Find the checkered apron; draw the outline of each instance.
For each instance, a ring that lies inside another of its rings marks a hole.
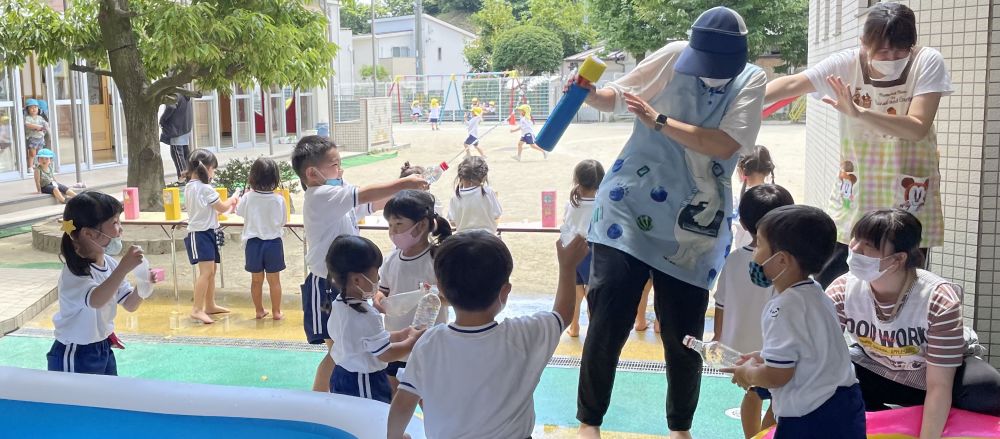
[[[827,211],[836,222],[838,229],[838,241],[849,244],[852,226],[867,212],[878,209],[899,208],[912,212],[921,222],[923,231],[921,247],[941,246],[943,241],[943,215],[940,198],[940,179],[936,133],[932,127],[923,139],[916,141],[905,140],[877,132],[859,120],[841,116],[841,145],[840,168],[830,199]],[[854,103],[869,110],[901,115],[907,114],[916,82],[915,74],[920,71],[917,54],[923,48],[914,48],[908,65],[899,79],[892,81],[876,81],[869,77],[867,64],[859,58],[852,77],[844,79],[852,86]]]

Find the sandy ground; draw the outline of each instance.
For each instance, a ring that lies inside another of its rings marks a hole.
[[[572,169],[581,159],[596,158],[608,168],[620,151],[631,131],[632,124],[579,124],[571,127],[553,153],[546,160],[537,151],[525,150],[521,163],[512,159],[519,134],[508,132],[507,126],[499,127],[484,137],[482,144],[489,158],[490,170],[489,181],[499,195],[504,212],[500,223],[541,224],[541,190],[556,190],[559,221],[572,186]],[[345,180],[358,186],[397,178],[400,166],[406,161],[420,165],[428,165],[450,159],[460,152],[465,130],[459,123],[444,124],[441,131],[432,131],[425,125],[404,124],[393,127],[396,143],[407,143],[411,146],[400,151],[397,158],[346,169]],[[502,236],[513,253],[515,264],[513,280],[515,294],[535,296],[551,294],[555,288],[555,234],[507,233]],[[777,167],[778,183],[785,186],[797,200],[803,197],[805,125],[770,122],[762,127],[758,142],[770,148]],[[58,262],[57,255],[32,250],[30,233],[0,240],[0,261],[7,263]],[[237,242],[230,241],[224,248],[225,265],[223,293],[248,294],[250,277],[243,269],[243,253]],[[285,293],[298,293],[298,285],[304,277],[301,242],[293,235],[287,233],[284,239],[288,269],[282,274]],[[447,205],[454,191],[455,172],[451,169],[430,191]],[[180,290],[190,290],[192,285],[191,271],[181,246],[177,255]],[[363,232],[387,252],[392,248],[386,232]],[[170,269],[170,255],[152,255],[152,265]],[[295,206],[301,207],[303,196],[293,193]],[[132,231],[143,235],[162,233],[156,230]],[[169,281],[158,288],[173,291]],[[460,157],[451,163],[457,167]]]

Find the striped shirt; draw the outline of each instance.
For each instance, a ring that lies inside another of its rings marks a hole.
[[[926,388],[926,364],[943,367],[959,367],[962,363],[967,346],[964,338],[961,306],[962,288],[924,270],[917,270],[917,279],[903,298],[895,314],[891,315],[896,304],[896,298],[883,301],[876,299],[868,284],[848,274],[836,280],[827,290],[827,294],[834,302],[841,325],[853,339],[852,360],[861,366],[898,383],[922,389]]]

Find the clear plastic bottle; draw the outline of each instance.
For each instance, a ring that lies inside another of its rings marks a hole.
[[[411,326],[418,329],[427,328],[433,326],[436,320],[442,304],[440,299],[436,293],[427,293],[420,301],[417,306]]]
[[[447,162],[441,162],[440,164],[426,167],[424,173],[422,174],[429,185],[440,179],[442,174],[449,169]]]
[[[151,278],[149,263],[147,259],[143,258],[142,262],[135,268],[134,268],[132,272],[136,279],[136,290],[139,296],[143,299],[147,299],[152,295],[153,289]]]
[[[704,366],[708,368],[720,369],[726,367],[735,367],[742,354],[735,350],[719,342],[704,342],[690,335],[684,338],[683,342],[685,346],[699,353],[704,361]]]

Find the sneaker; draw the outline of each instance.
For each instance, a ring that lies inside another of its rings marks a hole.
[[[548,156],[548,152],[543,152],[543,156],[545,160],[546,159],[547,161]]]
[[[514,155],[511,157],[515,160],[520,162],[521,160],[520,156]]]

